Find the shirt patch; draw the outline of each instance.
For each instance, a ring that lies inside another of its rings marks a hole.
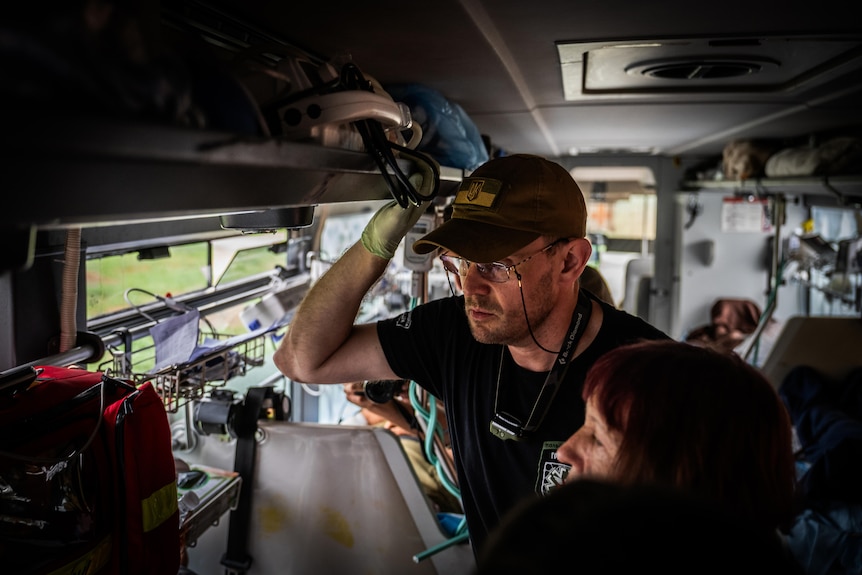
[[[570,466],[557,460],[557,449],[561,446],[563,442],[557,441],[544,442],[540,456],[538,470],[538,479],[536,487],[536,492],[541,495],[546,495],[552,490],[562,485],[568,473]]]
[[[412,324],[412,310],[400,314],[396,321],[396,326],[400,328],[409,330]]]

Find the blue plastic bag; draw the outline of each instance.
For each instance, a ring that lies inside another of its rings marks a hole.
[[[410,83],[390,85],[384,87],[395,101],[404,103],[410,108],[413,119],[422,129],[422,137],[416,149],[430,155],[443,166],[472,170],[489,160],[489,155],[481,135],[474,123],[459,105],[449,100],[439,92],[421,84]]]

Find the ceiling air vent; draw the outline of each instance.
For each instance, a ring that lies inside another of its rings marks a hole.
[[[698,58],[686,60],[652,61],[633,65],[626,68],[626,73],[640,75],[661,80],[710,80],[742,77],[759,73],[768,67],[778,67],[778,62],[762,59],[720,59]]]
[[[598,98],[639,97],[659,98],[668,94],[737,95],[761,94],[764,99],[771,94],[785,94],[829,81],[850,65],[857,67],[862,59],[862,38],[855,36],[814,37],[794,35],[771,37],[631,39],[627,41],[557,42],[566,101],[590,100]]]

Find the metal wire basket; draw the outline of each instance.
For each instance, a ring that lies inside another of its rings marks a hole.
[[[201,344],[206,344],[211,350],[197,355],[194,359],[184,363],[167,366],[155,371],[139,372],[129,366],[128,355],[115,352],[113,362],[113,372],[141,384],[150,380],[161,397],[168,412],[175,413],[183,406],[191,401],[201,398],[211,389],[222,387],[232,378],[245,375],[249,368],[263,365],[266,333],[249,334],[241,336],[211,333],[201,336]],[[143,348],[135,353],[140,357],[152,348]]]

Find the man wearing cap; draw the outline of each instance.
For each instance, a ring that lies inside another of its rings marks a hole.
[[[556,460],[556,449],[583,424],[585,406],[580,391],[588,367],[604,352],[628,342],[669,337],[646,322],[598,300],[578,288],[578,280],[593,250],[586,236],[586,207],[581,191],[569,173],[558,164],[536,156],[519,154],[491,160],[463,180],[455,197],[451,219],[413,243],[417,254],[440,250],[441,262],[464,294],[427,302],[397,317],[365,325],[352,325],[364,296],[384,272],[397,247],[426,206],[402,208],[393,201],[374,215],[358,241],[316,282],[296,312],[288,332],[273,359],[281,371],[297,382],[337,383],[367,379],[406,379],[416,381],[445,404],[459,485],[473,551],[477,554],[489,532],[520,499],[536,494],[544,494],[561,483],[569,467]]]

